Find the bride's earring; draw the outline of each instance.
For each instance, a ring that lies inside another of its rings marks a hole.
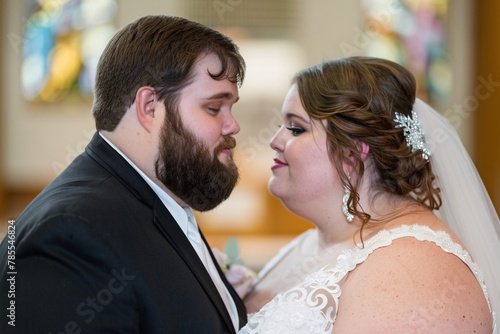
[[[346,217],[347,221],[350,223],[353,221],[354,217],[348,210],[348,208],[347,203],[350,196],[350,189],[344,186],[344,191],[342,209],[343,213]]]

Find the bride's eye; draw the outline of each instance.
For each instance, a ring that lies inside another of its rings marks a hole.
[[[297,136],[303,133],[304,131],[305,133],[305,130],[301,128],[297,127],[287,127],[287,129],[291,132],[293,136]]]

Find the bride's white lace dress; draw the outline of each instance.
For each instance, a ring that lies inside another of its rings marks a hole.
[[[413,237],[419,240],[432,242],[447,252],[455,255],[468,265],[480,284],[489,303],[488,295],[482,273],[467,251],[458,244],[452,241],[449,235],[443,231],[435,231],[425,226],[414,225],[406,226],[381,231],[364,243],[364,247],[357,247],[343,252],[338,256],[336,264],[332,266],[328,265],[309,275],[302,283],[287,291],[279,294],[258,312],[249,316],[248,324],[238,332],[242,334],[259,333],[285,333],[289,334],[296,333],[331,333],[335,322],[341,290],[339,282],[360,263],[364,262],[371,253],[378,248],[388,246],[396,239],[406,237]],[[492,333],[496,333],[495,317],[493,313],[494,328]]]

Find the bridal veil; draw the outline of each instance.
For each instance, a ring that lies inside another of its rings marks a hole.
[[[494,207],[475,166],[455,130],[448,120],[427,104],[418,98],[414,105],[414,110],[417,114],[428,145],[429,145],[432,153],[430,160],[438,185],[441,190],[442,206],[436,213],[462,240],[471,255],[483,273],[488,292],[491,308],[494,316],[500,314],[500,222]],[[500,330],[496,327],[492,333],[497,334]]]

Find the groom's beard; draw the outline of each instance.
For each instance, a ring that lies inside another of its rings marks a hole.
[[[192,208],[198,211],[207,211],[213,209],[229,197],[239,178],[238,170],[231,156],[227,158],[226,165],[219,161],[218,157],[221,151],[226,148],[234,149],[236,142],[233,137],[223,137],[222,141],[216,148],[212,156],[208,148],[187,129],[180,122],[175,122],[178,126],[174,129],[172,123],[168,119],[168,112],[161,132],[159,151],[155,166],[157,178],[174,194]]]

